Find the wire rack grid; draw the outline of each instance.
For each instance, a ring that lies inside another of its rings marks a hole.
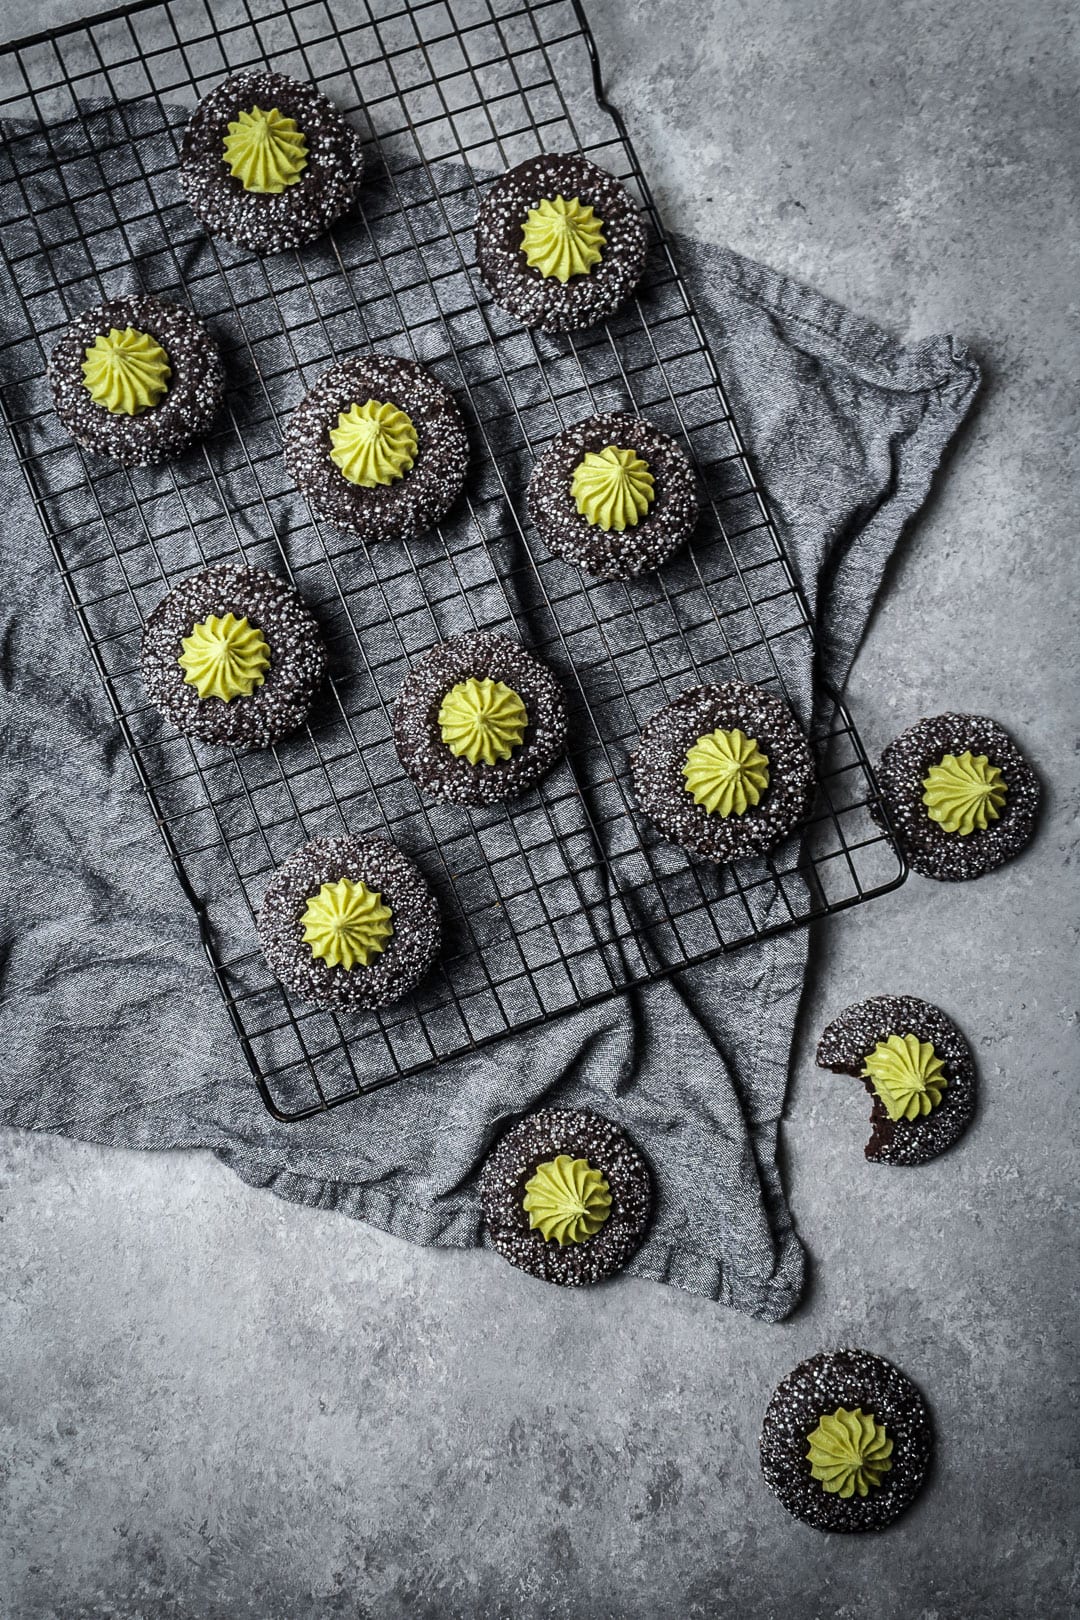
[[[0,114],[7,122],[2,175],[19,204],[1,239],[12,290],[0,349],[2,409],[35,506],[264,1103],[282,1121],[303,1118],[551,1017],[884,892],[905,876],[894,841],[869,819],[878,792],[855,727],[835,696],[812,696],[813,629],[621,117],[604,99],[594,43],[578,0],[386,0],[336,22],[324,0],[144,0],[139,4],[9,47],[0,54]],[[368,552],[313,519],[283,474],[280,427],[307,387],[333,359],[374,347],[430,365],[455,391],[470,430],[475,462],[464,501],[435,534]],[[319,617],[331,657],[327,692],[302,733],[258,754],[206,750],[171,732],[145,699],[137,665],[142,623],[162,594],[200,566],[239,558],[286,573]],[[687,686],[737,675],[784,695],[812,732],[821,786],[811,826],[768,860],[713,869],[662,843],[634,811],[627,758],[644,718]],[[313,247],[262,259],[207,239],[185,207],[174,176],[180,136],[191,109],[225,74],[264,65],[318,82],[364,133],[368,168],[361,210]],[[419,861],[439,894],[447,941],[437,972],[408,1003],[376,1015],[322,1013],[294,1003],[270,975],[254,943],[254,918],[272,870],[306,838],[341,830],[387,834]],[[648,216],[653,246],[640,295],[604,326],[559,340],[523,330],[491,303],[472,271],[472,222],[486,176],[539,152],[579,149],[628,184]],[[570,756],[521,801],[481,812],[429,805],[403,774],[391,744],[392,701],[409,664],[433,642],[476,627],[514,633],[554,666],[570,698]],[[126,472],[68,442],[52,413],[44,366],[60,331],[80,308],[137,289],[190,302],[221,342],[233,385],[218,431],[178,463]],[[522,496],[533,461],[561,428],[592,412],[629,409],[648,416],[686,445],[708,498],[696,543],[657,576],[597,586],[547,554],[525,525]]]

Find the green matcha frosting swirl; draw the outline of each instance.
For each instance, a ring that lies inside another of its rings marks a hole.
[[[347,970],[360,966],[370,966],[375,957],[385,950],[387,942],[394,932],[391,909],[383,903],[381,894],[372,890],[363,882],[345,878],[333,883],[324,883],[317,894],[309,899],[301,919],[304,941],[310,946],[313,955],[331,967],[340,966]]]
[[[986,830],[990,822],[998,819],[1006,799],[1007,785],[1000,769],[990,763],[985,755],[973,756],[969,750],[959,755],[947,754],[930,769],[922,784],[924,788],[923,801],[929,817],[947,831],[966,836],[977,830]]]
[[[521,247],[529,266],[538,270],[544,278],[554,278],[564,285],[572,276],[587,274],[602,257],[601,248],[607,243],[602,231],[603,223],[595,214],[591,206],[581,204],[578,198],[567,199],[558,194],[554,199],[542,199],[537,207],[528,212],[523,226]]]
[[[171,373],[171,367],[166,352],[153,337],[129,326],[121,330],[112,327],[107,335],[100,335],[85,349],[82,370],[85,385],[92,399],[111,414],[134,416],[158,404],[167,392]]]
[[[228,132],[223,143],[223,160],[248,193],[279,194],[298,180],[308,161],[308,149],[305,137],[294,121],[275,108],[264,111],[256,106],[249,111],[240,111],[235,120],[228,123]]]
[[[442,700],[437,717],[442,741],[456,757],[464,757],[473,765],[484,764],[490,766],[507,759],[523,740],[528,723],[528,713],[520,695],[503,682],[471,677],[451,688]]]
[[[349,482],[362,487],[386,486],[400,479],[414,465],[418,451],[418,435],[410,417],[391,403],[369,399],[362,404],[353,403],[347,412],[339,413],[337,426],[330,431],[330,458]]]
[[[647,513],[655,500],[654,479],[647,463],[632,450],[610,445],[598,452],[587,452],[574,471],[571,483],[571,493],[579,513],[591,524],[604,530],[622,532],[637,525]]]
[[[821,1483],[826,1492],[848,1499],[857,1493],[861,1498],[881,1486],[885,1473],[890,1470],[893,1444],[884,1426],[859,1408],[851,1410],[839,1406],[834,1413],[823,1415],[817,1427],[809,1434],[807,1455],[812,1477]]]
[[[568,1154],[560,1154],[553,1160],[540,1163],[526,1185],[523,1207],[529,1217],[530,1229],[539,1229],[545,1241],[556,1241],[561,1246],[582,1242],[600,1230],[610,1213],[612,1201],[609,1183],[600,1171],[583,1158],[572,1159]]]
[[[688,750],[683,767],[686,788],[696,803],[709,813],[722,816],[741,815],[758,804],[770,781],[768,756],[739,727],[731,730],[719,729],[702,737]]]
[[[942,1093],[948,1084],[943,1062],[937,1055],[931,1043],[921,1041],[912,1033],[890,1035],[886,1041],[878,1043],[865,1060],[861,1076],[871,1080],[875,1092],[884,1104],[891,1120],[914,1120],[931,1112],[942,1101]]]
[[[240,618],[229,612],[222,616],[212,615],[194,624],[189,635],[181,639],[182,652],[177,661],[183,670],[185,683],[194,685],[200,699],[215,697],[227,702],[239,696],[250,696],[256,687],[262,685],[270,665],[270,648],[261,630],[250,624],[246,617]]]

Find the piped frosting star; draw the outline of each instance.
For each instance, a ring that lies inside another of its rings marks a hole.
[[[973,756],[969,750],[959,755],[947,754],[931,768],[922,783],[924,788],[923,801],[929,817],[947,831],[966,836],[977,830],[985,830],[991,822],[998,819],[1006,799],[1007,785],[1000,769],[990,763],[985,755]]]
[[[632,450],[611,445],[598,452],[587,452],[574,471],[571,484],[571,493],[580,514],[590,523],[606,531],[623,531],[638,524],[649,510],[655,499],[654,479],[647,463]]]
[[[473,765],[491,765],[508,758],[522,742],[528,722],[528,712],[518,693],[502,682],[470,677],[451,688],[442,700],[437,718],[443,742],[456,757],[464,757]]]
[[[587,274],[602,257],[601,249],[607,242],[602,232],[603,222],[595,214],[591,206],[583,205],[577,197],[569,199],[557,194],[553,199],[544,198],[527,213],[522,229],[521,247],[529,266],[538,270],[543,277],[556,279],[563,285],[573,276]]]
[[[184,671],[185,683],[194,685],[200,699],[215,697],[227,702],[239,696],[248,696],[263,682],[270,665],[270,648],[261,630],[250,624],[246,617],[240,618],[229,612],[222,616],[212,615],[194,624],[189,635],[181,639],[182,652],[177,662]]]
[[[134,416],[158,404],[168,390],[171,368],[166,352],[152,336],[128,326],[122,330],[113,327],[107,335],[99,335],[85,351],[82,372],[85,385],[92,399],[111,414]]]
[[[293,120],[274,108],[264,111],[256,106],[249,111],[240,111],[235,120],[228,123],[228,132],[223,143],[223,159],[234,178],[238,179],[246,191],[261,194],[279,194],[287,187],[296,183],[308,161],[308,149],[305,136]]]
[[[719,729],[702,737],[688,750],[682,772],[689,792],[696,803],[709,813],[724,816],[741,815],[758,804],[770,781],[768,758],[754,739],[747,737],[738,727],[731,730]]]
[[[884,1426],[859,1408],[851,1410],[839,1406],[834,1413],[823,1415],[817,1427],[809,1434],[807,1456],[813,1478],[821,1483],[826,1492],[848,1499],[857,1493],[861,1497],[880,1487],[886,1472],[890,1470],[893,1444]]]
[[[367,488],[386,486],[402,478],[415,462],[418,449],[418,437],[414,424],[407,414],[390,403],[369,399],[363,404],[353,403],[347,412],[340,413],[337,426],[330,431],[330,458],[350,483]]]
[[[583,1158],[572,1159],[568,1154],[560,1154],[555,1159],[540,1163],[526,1185],[523,1207],[529,1217],[530,1229],[539,1229],[545,1240],[558,1242],[560,1247],[581,1242],[598,1232],[609,1216],[612,1201],[609,1183],[600,1171]]]
[[[363,882],[345,878],[336,882],[323,884],[317,894],[309,899],[301,919],[304,941],[310,946],[313,955],[331,967],[340,966],[350,971],[358,966],[368,967],[393,935],[392,910],[383,903],[381,894],[372,890]]]
[[[931,1043],[921,1041],[912,1033],[890,1035],[886,1041],[878,1043],[865,1060],[861,1076],[870,1079],[874,1089],[893,1121],[917,1119],[939,1105],[948,1082],[944,1074],[944,1065]]]

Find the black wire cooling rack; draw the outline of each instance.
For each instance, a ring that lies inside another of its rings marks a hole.
[[[391,0],[335,9],[322,0],[148,0],[0,52],[0,112],[9,122],[2,167],[21,201],[1,240],[12,287],[0,398],[34,503],[265,1105],[281,1120],[299,1119],[549,1017],[877,895],[904,879],[902,858],[867,813],[877,791],[853,723],[835,698],[810,700],[812,629],[620,115],[604,101],[594,45],[578,0]],[[442,529],[414,543],[365,550],[312,519],[283,474],[279,430],[290,409],[331,360],[372,346],[420,359],[456,391],[470,430],[475,460],[466,500]],[[194,747],[148,707],[137,667],[142,622],[164,593],[196,568],[238,557],[288,574],[322,621],[332,677],[308,729],[271,750],[243,755]],[[811,730],[821,777],[813,824],[771,859],[716,870],[661,842],[633,809],[627,758],[643,719],[689,685],[738,675],[784,695]],[[319,83],[365,134],[368,171],[360,212],[317,245],[263,260],[206,239],[183,202],[174,174],[180,135],[189,111],[224,75],[261,64]],[[412,1000],[377,1017],[318,1012],[289,1001],[255,946],[254,917],[272,870],[306,838],[341,830],[389,834],[421,864],[438,893],[447,932],[440,968]],[[472,271],[472,223],[484,177],[539,152],[580,149],[627,184],[648,215],[654,245],[640,296],[605,327],[560,340],[525,332],[490,303]],[[570,699],[571,756],[522,800],[484,812],[427,805],[402,772],[391,743],[391,704],[409,663],[435,641],[480,626],[516,634],[556,668]],[[197,450],[167,467],[124,471],[80,452],[53,417],[44,366],[61,329],[80,308],[137,289],[190,302],[220,340],[234,383],[219,431]],[[534,459],[560,428],[592,412],[628,409],[645,414],[688,446],[710,500],[693,548],[654,577],[597,586],[548,554],[525,526],[522,495]]]

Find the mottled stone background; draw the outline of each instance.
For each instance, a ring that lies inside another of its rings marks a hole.
[[[1077,22],[1067,0],[589,0],[612,94],[624,110],[669,222],[792,272],[909,337],[955,330],[985,366],[986,388],[924,519],[908,540],[852,682],[852,706],[875,749],[919,714],[946,706],[990,711],[1011,727],[1050,782],[1049,816],[1030,856],[984,882],[951,890],[922,881],[817,931],[816,968],[791,1094],[785,1149],[793,1207],[815,1264],[808,1301],[790,1324],[768,1328],[670,1290],[629,1282],[581,1297],[531,1287],[488,1253],[424,1253],[374,1231],[250,1191],[211,1157],[108,1152],[46,1137],[2,1134],[0,1614],[12,1617],[305,1620],[309,1617],[607,1617],[1054,1620],[1077,1613],[1075,1124],[1077,687]],[[790,1522],[760,1484],[755,1450],[761,1410],[774,1383],[802,1355],[847,1340],[894,1357],[930,1394],[940,1437],[935,1478],[907,1520],[881,1540],[826,1539]],[[891,1173],[864,1164],[865,1109],[854,1089],[813,1068],[813,1035],[847,1001],[881,989],[938,999],[974,1038],[984,1089],[979,1121],[959,1151],[918,1173]],[[4,36],[88,10],[67,0],[1,3]]]

